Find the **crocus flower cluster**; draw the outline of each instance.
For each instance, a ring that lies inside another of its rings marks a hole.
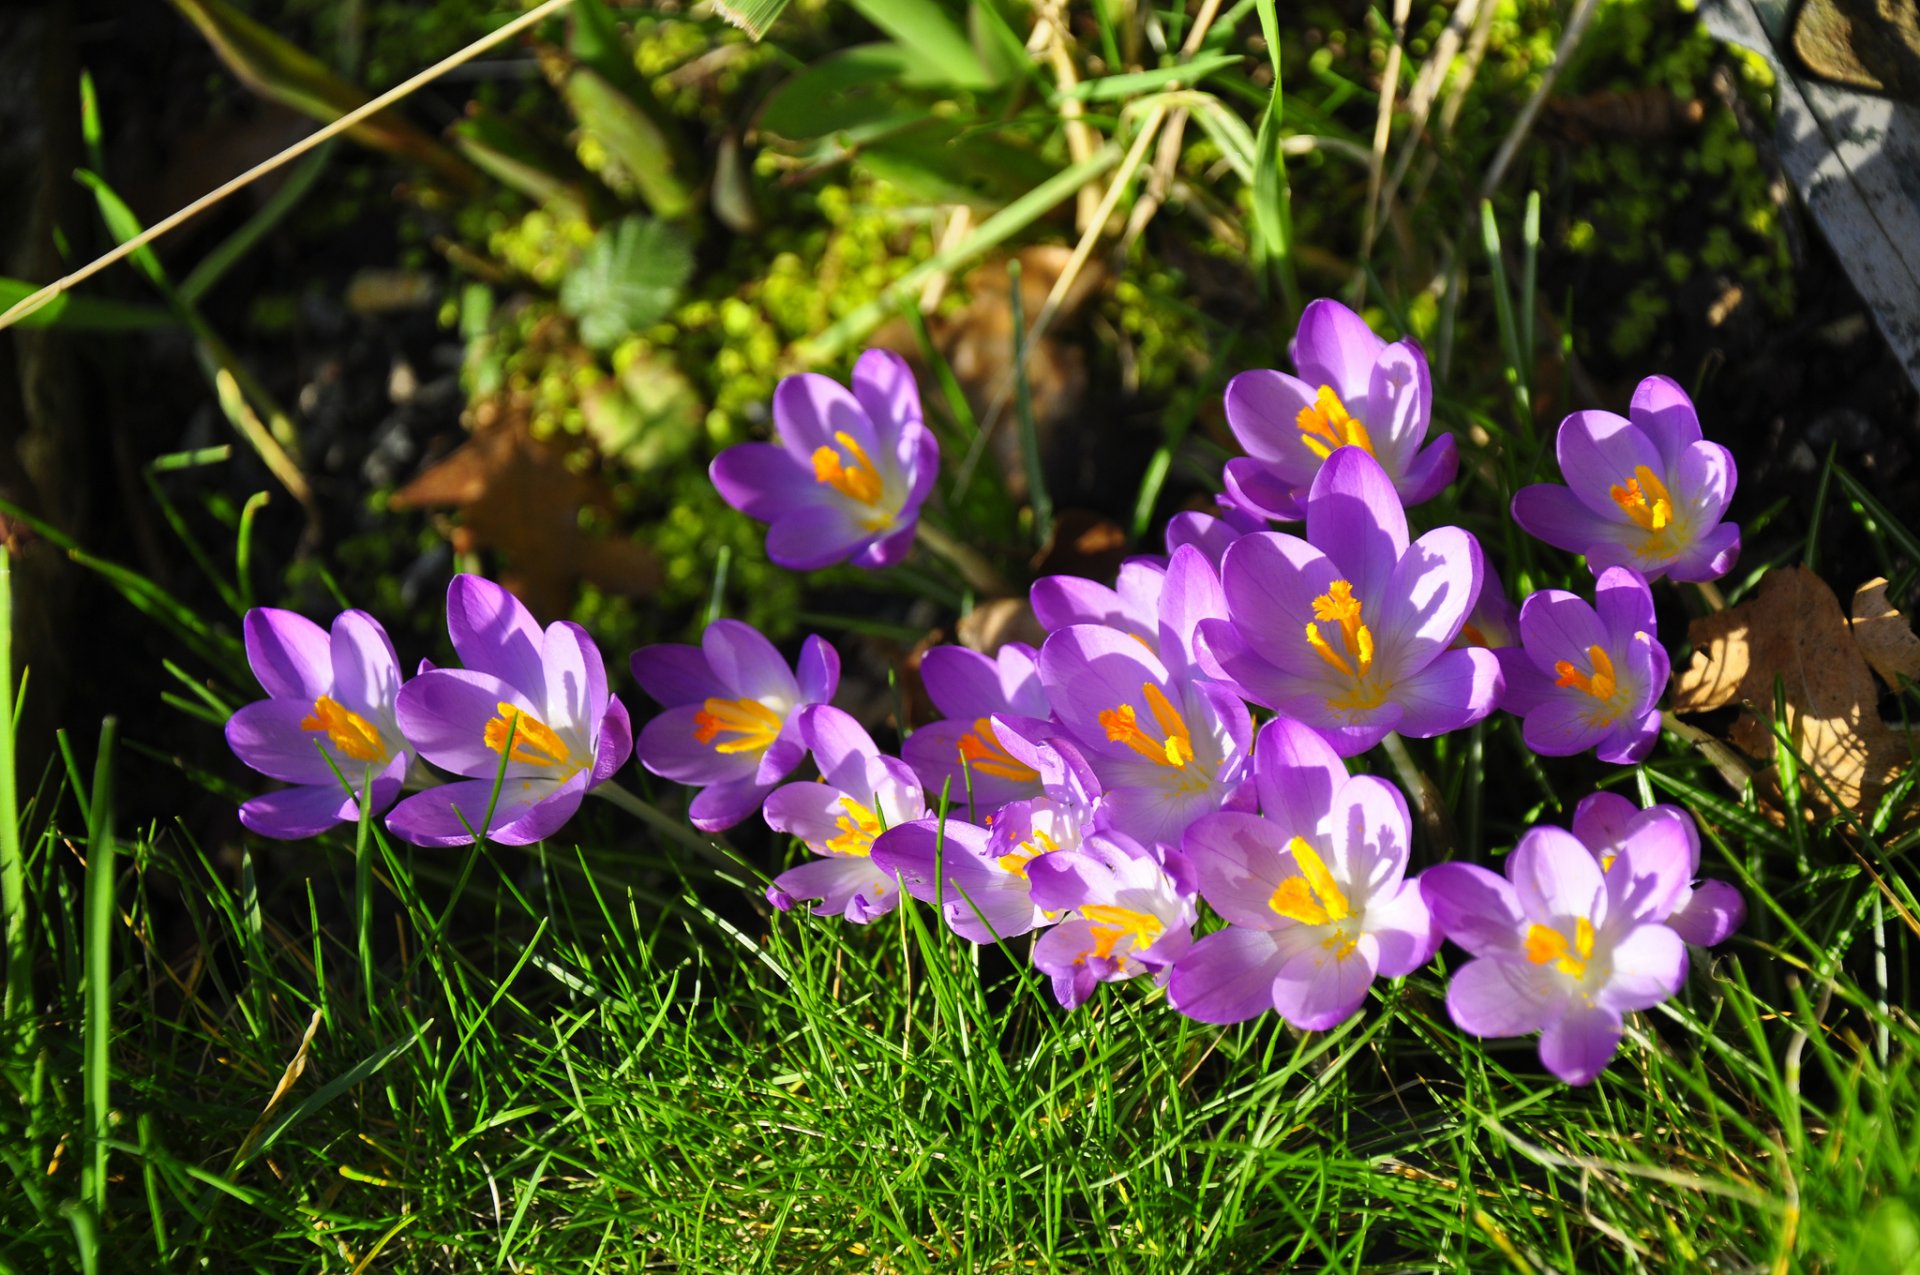
[[[1731,568],[1739,531],[1721,521],[1735,482],[1727,451],[1703,440],[1691,404],[1673,381],[1651,377],[1633,398],[1630,420],[1592,410],[1567,417],[1558,440],[1566,487],[1534,485],[1514,498],[1513,518],[1546,542],[1584,555],[1596,576],[1591,595],[1542,589],[1513,603],[1473,533],[1454,525],[1412,530],[1406,509],[1440,493],[1458,467],[1451,436],[1429,440],[1433,387],[1418,343],[1383,341],[1343,305],[1317,300],[1303,314],[1289,372],[1244,372],[1227,389],[1228,424],[1248,454],[1226,464],[1218,509],[1175,516],[1160,553],[1129,558],[1111,584],[1061,575],[1035,581],[1029,597],[1045,641],[983,653],[950,646],[925,651],[918,672],[940,719],[909,733],[895,757],[834,700],[841,661],[824,639],[808,637],[794,666],[747,624],[717,619],[694,645],[651,646],[632,655],[633,677],[662,708],[638,735],[638,760],[652,774],[695,787],[688,818],[713,832],[755,813],[807,852],[768,886],[769,902],[867,925],[912,895],[967,942],[1022,943],[1064,1007],[1082,1006],[1105,983],[1147,976],[1181,1014],[1227,1024],[1273,1011],[1299,1030],[1329,1030],[1360,1012],[1378,984],[1426,967],[1446,940],[1468,952],[1446,995],[1454,1023],[1477,1036],[1539,1036],[1542,1064],[1569,1084],[1589,1083],[1615,1054],[1627,1015],[1672,995],[1685,979],[1688,946],[1724,941],[1743,915],[1731,886],[1698,878],[1700,836],[1686,812],[1600,793],[1579,804],[1570,831],[1542,824],[1523,831],[1501,874],[1465,861],[1419,868],[1406,798],[1392,782],[1348,767],[1392,736],[1438,737],[1510,712],[1533,753],[1632,764],[1655,744],[1669,663],[1654,621],[1653,580],[1708,580]],[[498,587],[462,576],[449,592],[448,627],[464,669],[427,669],[404,685],[376,622],[348,611],[327,635],[283,611],[248,617],[248,652],[270,698],[235,715],[228,736],[249,765],[300,786],[247,803],[242,819],[270,835],[299,836],[392,802],[416,757],[455,774],[394,807],[387,826],[421,845],[545,838],[627,759],[631,730],[589,637],[566,623],[542,630]],[[713,463],[712,478],[730,504],[768,524],[768,556],[792,568],[891,566],[908,552],[939,461],[909,369],[895,355],[869,350],[847,388],[816,374],[787,378],[773,398],[775,441],[731,447]]]

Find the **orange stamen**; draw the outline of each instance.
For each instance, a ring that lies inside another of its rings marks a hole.
[[[330,697],[323,696],[314,701],[314,713],[300,722],[301,730],[325,732],[329,740],[340,753],[357,761],[375,763],[387,760],[389,753],[377,728],[365,718],[349,710]]]
[[[569,747],[546,723],[506,702],[497,702],[497,716],[486,723],[483,738],[486,747],[498,753],[506,753],[509,761],[534,766],[579,769],[579,764],[572,761]],[[507,751],[509,734],[512,738],[511,751]]]
[[[1322,385],[1317,393],[1313,404],[1297,412],[1296,421],[1302,443],[1320,459],[1326,459],[1334,449],[1348,445],[1360,447],[1370,455],[1374,454],[1369,434],[1364,424],[1351,416],[1333,387]]]
[[[732,700],[708,698],[694,717],[696,742],[713,744],[716,752],[729,755],[764,751],[776,740],[783,725],[781,715],[758,701],[744,698]]]
[[[957,749],[964,764],[976,772],[1018,782],[1038,782],[1038,772],[1012,756],[999,741],[989,718],[976,718],[972,729],[958,740]]]

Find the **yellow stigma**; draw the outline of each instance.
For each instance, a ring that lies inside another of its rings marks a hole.
[[[1004,870],[1011,874],[1026,878],[1029,863],[1034,859],[1059,848],[1058,843],[1046,832],[1035,829],[1029,839],[1018,844],[1014,850],[998,858],[997,863]]]
[[[958,753],[964,764],[975,772],[1019,782],[1038,782],[1039,773],[1012,756],[999,741],[989,718],[976,718],[971,730],[958,739]]]
[[[1352,915],[1350,902],[1315,849],[1301,837],[1295,836],[1287,846],[1301,874],[1285,879],[1269,898],[1269,907],[1280,915],[1311,926],[1341,922]]]
[[[1353,692],[1328,701],[1332,708],[1369,710],[1381,703],[1390,687],[1385,684],[1376,685],[1369,680],[1375,654],[1374,636],[1362,618],[1363,604],[1354,594],[1349,580],[1334,580],[1327,592],[1316,598],[1312,605],[1317,622],[1309,622],[1305,627],[1306,640],[1315,653],[1333,669],[1354,680]],[[1321,634],[1320,623],[1338,623],[1341,646],[1339,650]]]
[[[825,848],[828,853],[845,856],[866,857],[870,855],[873,841],[882,831],[880,820],[872,810],[844,794],[839,801],[843,812],[835,820],[840,833],[826,841]]]
[[[547,724],[505,702],[497,702],[497,716],[487,722],[483,738],[486,747],[497,753],[506,753],[510,761],[533,766],[565,768],[577,771],[581,765],[572,761],[569,747]],[[512,737],[511,752],[507,751],[510,732]]]
[[[1124,744],[1148,760],[1172,768],[1183,768],[1195,758],[1189,728],[1157,684],[1144,683],[1141,691],[1164,737],[1157,742],[1139,726],[1133,705],[1124,703],[1098,714],[1098,720],[1110,741]]]
[[[1149,946],[1164,932],[1164,923],[1152,914],[1115,905],[1085,905],[1080,910],[1082,916],[1095,923],[1089,929],[1094,942],[1092,956],[1110,959],[1123,939],[1131,938],[1134,951]],[[1084,964],[1084,952],[1075,962]]]
[[[1332,387],[1321,385],[1313,404],[1298,411],[1296,421],[1302,443],[1319,458],[1326,459],[1338,446],[1359,446],[1370,455],[1374,454],[1369,434],[1363,423],[1351,417],[1337,393]]]
[[[846,431],[836,431],[834,438],[840,449],[823,445],[815,449],[812,456],[816,482],[830,485],[842,494],[863,505],[876,506],[883,496],[884,484],[874,463],[858,442]]]
[[[1569,945],[1564,934],[1557,929],[1537,924],[1529,925],[1525,941],[1526,955],[1529,961],[1537,965],[1552,963],[1556,969],[1575,978],[1584,977],[1587,960],[1591,958],[1596,933],[1589,919],[1581,917],[1576,920],[1574,943]]]
[[[732,700],[707,698],[694,718],[694,738],[699,743],[712,744],[716,752],[729,755],[764,751],[776,740],[782,727],[782,719],[774,710],[754,700],[744,698]]]
[[[1669,491],[1648,466],[1636,466],[1633,477],[1623,484],[1612,486],[1609,491],[1611,498],[1630,519],[1644,530],[1657,534],[1665,530],[1673,520],[1673,508]]]
[[[1575,688],[1598,701],[1610,701],[1617,690],[1617,679],[1611,659],[1602,647],[1595,645],[1588,650],[1592,671],[1590,675],[1582,673],[1569,661],[1556,661],[1557,686]]]
[[[349,710],[330,697],[323,696],[314,701],[314,713],[300,722],[301,730],[325,732],[330,741],[339,752],[357,761],[373,763],[387,761],[389,754],[379,730],[363,717]]]

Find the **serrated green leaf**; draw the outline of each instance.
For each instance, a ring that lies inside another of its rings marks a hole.
[[[559,298],[562,309],[578,321],[582,340],[593,349],[607,349],[628,336],[664,318],[675,304],[694,266],[690,247],[681,232],[663,222],[641,216],[630,216],[600,231],[562,285]]]

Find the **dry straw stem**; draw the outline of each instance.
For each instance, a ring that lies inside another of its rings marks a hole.
[[[263,176],[274,171],[396,103],[442,75],[567,8],[573,0],[545,0],[541,4],[358,107],[189,204],[82,267],[21,300],[0,315],[0,330],[31,314],[61,294],[140,249]]]
[[[1534,120],[1580,40],[1597,7],[1596,0],[1579,0],[1563,31],[1552,62],[1545,70],[1536,89],[1524,106],[1485,174],[1479,192],[1479,200],[1489,199],[1497,189],[1510,163],[1530,132]]]
[[[1361,255],[1363,261],[1369,259],[1380,221],[1384,219],[1385,210],[1381,197],[1385,171],[1385,163],[1404,47],[1405,32],[1410,13],[1411,0],[1395,0],[1392,29],[1382,81],[1369,167],[1368,189],[1362,238]]]

